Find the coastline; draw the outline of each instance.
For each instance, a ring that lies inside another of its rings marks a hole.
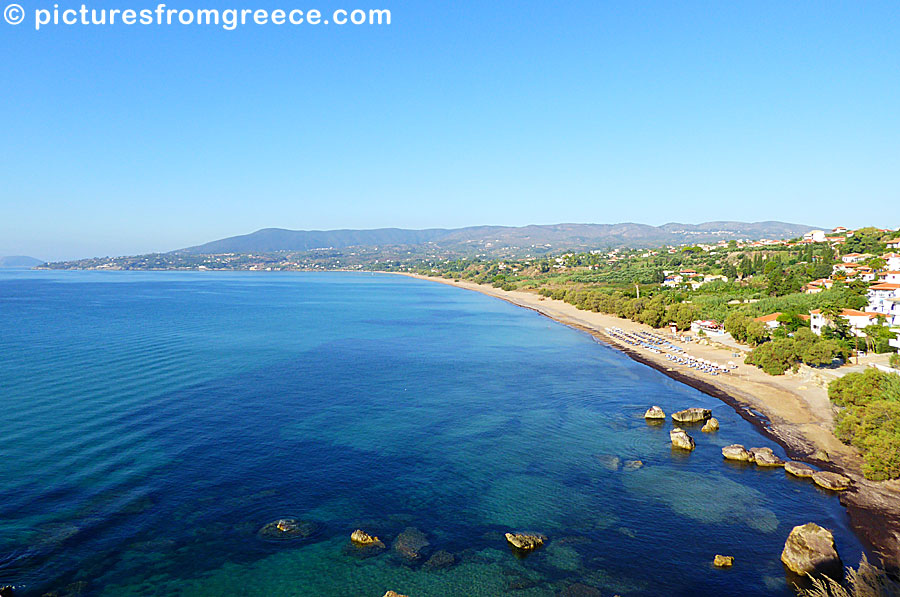
[[[393,272],[385,272],[443,284],[481,293],[536,312],[555,321],[587,333],[607,345],[677,381],[695,388],[728,404],[762,433],[783,447],[789,458],[813,464],[822,469],[845,474],[853,480],[853,486],[839,495],[841,504],[847,509],[853,530],[874,554],[878,555],[889,570],[900,570],[900,482],[875,482],[865,479],[861,471],[862,459],[856,450],[840,442],[832,433],[834,412],[825,389],[807,375],[770,376],[754,366],[743,364],[743,358],[732,357],[731,350],[721,346],[692,344],[687,347],[690,354],[722,363],[732,360],[739,366],[727,375],[712,377],[687,368],[677,368],[662,356],[636,349],[607,334],[604,329],[615,327],[628,331],[652,331],[649,326],[605,314],[579,310],[572,305],[524,291],[509,291],[470,282]],[[827,461],[813,457],[821,449],[828,455]]]

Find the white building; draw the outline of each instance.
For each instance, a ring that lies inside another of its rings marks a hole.
[[[887,241],[886,240],[888,249],[889,248],[900,249],[900,238],[895,238]]]
[[[900,270],[900,254],[891,252],[883,255],[881,257],[886,263],[886,269],[891,270]]]
[[[885,316],[887,324],[893,326],[900,325],[900,283],[882,283],[870,286],[867,293],[869,299],[866,308],[867,312]]]
[[[849,309],[842,309],[840,316],[842,319],[846,320],[850,327],[851,332],[858,337],[866,337],[862,330],[870,325],[877,323],[878,317],[875,313],[870,313]],[[827,326],[831,326],[831,321],[826,317],[818,309],[810,312],[810,326],[812,331],[817,335],[821,335],[823,328]]]
[[[813,242],[826,242],[826,233],[822,230],[813,230],[808,232],[803,236],[804,240],[810,240]]]

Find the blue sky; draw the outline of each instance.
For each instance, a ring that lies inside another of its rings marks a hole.
[[[172,8],[389,8],[394,16],[391,27],[242,27],[236,31],[191,27],[56,27],[36,32],[29,23],[14,27],[0,20],[0,101],[4,133],[0,161],[0,254],[27,254],[49,259],[167,250],[267,227],[314,229],[633,221],[648,223],[775,219],[826,226],[900,223],[900,2],[785,2],[421,1],[243,0],[170,2]],[[91,8],[154,8],[150,0],[88,3]],[[52,1],[20,0],[27,10],[52,7]]]

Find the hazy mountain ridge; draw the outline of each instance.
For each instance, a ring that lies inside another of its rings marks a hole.
[[[176,251],[193,254],[251,253],[270,253],[331,248],[432,245],[460,250],[469,249],[473,252],[500,246],[521,248],[540,247],[559,249],[575,249],[612,246],[647,247],[664,245],[737,239],[788,238],[800,236],[815,228],[807,225],[770,221],[751,223],[722,221],[697,224],[670,223],[660,226],[632,223],[608,224],[579,224],[533,225],[520,227],[480,226],[455,229],[434,229],[414,230],[391,228],[364,230],[297,231],[274,228],[263,229],[249,234],[226,238]]]
[[[0,268],[29,267],[34,267],[46,263],[42,260],[27,256],[0,256]]]

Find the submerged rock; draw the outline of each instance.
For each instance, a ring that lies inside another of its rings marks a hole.
[[[715,432],[719,430],[719,422],[714,416],[708,420],[701,429],[701,431],[706,433]]]
[[[712,414],[711,410],[699,408],[691,408],[673,413],[672,416],[673,420],[680,423],[695,423],[703,421],[710,418]]]
[[[304,521],[290,518],[288,519],[281,519],[268,523],[259,530],[258,537],[269,540],[289,540],[307,538],[315,534],[319,527],[316,523],[309,521]]]
[[[628,471],[635,471],[643,467],[644,463],[640,460],[626,460],[623,466],[623,470]]]
[[[666,416],[665,412],[663,411],[661,407],[654,405],[647,410],[644,415],[645,419],[654,421],[661,420],[665,420]]]
[[[423,565],[424,569],[437,570],[451,567],[456,563],[456,559],[454,555],[445,550],[437,550]]]
[[[515,548],[524,551],[531,551],[540,547],[545,543],[546,539],[544,536],[535,534],[517,533],[511,533],[507,532],[505,537],[509,544]]]
[[[6,586],[0,587],[0,597],[14,597],[14,588],[8,585]]]
[[[784,465],[784,461],[777,457],[771,448],[764,447],[762,448],[751,448],[750,452],[753,456],[753,460],[759,467],[778,467]]]
[[[359,529],[356,529],[351,535],[351,542],[356,545],[366,547],[376,547],[385,548],[384,543],[380,541],[378,537],[374,537]]]
[[[817,471],[812,476],[813,481],[819,486],[834,491],[840,491],[848,489],[851,485],[851,479],[841,474],[824,471]]]
[[[618,456],[606,454],[599,454],[594,456],[600,463],[603,467],[611,471],[616,471],[620,468],[621,460]]]
[[[753,457],[749,451],[745,449],[743,445],[737,444],[733,444],[728,446],[723,447],[722,450],[723,457],[728,460],[741,461],[748,462],[752,461]]]
[[[841,571],[842,564],[835,547],[834,539],[832,533],[814,523],[809,523],[794,527],[786,541],[780,560],[792,571],[800,575]]]
[[[670,431],[670,439],[674,447],[681,449],[690,451],[694,449],[695,445],[693,438],[683,430],[676,427]]]
[[[575,583],[558,592],[558,597],[601,597],[601,591],[594,587],[581,583]]]
[[[430,543],[424,533],[415,527],[407,527],[397,536],[392,545],[392,549],[399,554],[409,560],[418,560],[422,558],[426,549],[429,547]]]
[[[804,478],[811,478],[817,471],[804,463],[793,461],[789,461],[784,464],[785,471],[794,476]]]
[[[716,554],[718,555],[715,555],[713,564],[717,567],[729,567],[733,566],[734,560],[734,556],[728,556]]]

